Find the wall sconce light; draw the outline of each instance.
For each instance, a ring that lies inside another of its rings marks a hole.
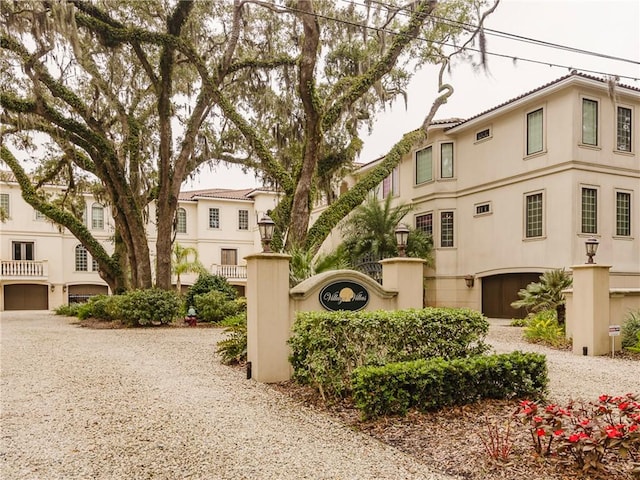
[[[261,241],[263,249],[263,253],[268,253],[272,252],[270,245],[272,240],[275,227],[275,223],[268,215],[264,214],[261,219],[257,222],[258,224]]]
[[[590,238],[585,241],[586,253],[588,259],[586,263],[589,264],[595,264],[593,258],[596,254],[599,245],[599,241],[595,238]]]
[[[469,274],[467,276],[466,274],[464,278],[466,286],[466,287],[471,288],[474,286],[475,277],[473,275]]]
[[[395,231],[395,235],[398,248],[398,253],[400,257],[406,257],[406,251],[407,243],[409,232],[409,228],[405,224],[401,223],[397,225]]]
[[[53,292],[55,291],[55,285],[52,284],[50,287],[50,291]]]
[[[67,290],[67,286],[65,285],[63,285],[62,290],[64,292],[68,291]]]

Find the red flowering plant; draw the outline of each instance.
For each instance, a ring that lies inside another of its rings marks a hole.
[[[598,401],[585,404],[578,404],[572,401],[564,408],[554,404],[544,406],[528,400],[522,401],[514,416],[529,427],[534,447],[537,453],[544,456],[553,455],[568,462],[577,464],[583,471],[603,468],[608,456],[616,456],[620,459],[628,459],[635,474],[640,474],[640,403],[636,395],[630,393],[623,396],[600,395]]]

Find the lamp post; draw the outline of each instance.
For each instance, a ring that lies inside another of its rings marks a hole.
[[[598,247],[599,243],[597,239],[595,238],[590,238],[585,241],[586,253],[588,259],[586,263],[589,264],[593,264],[595,263],[593,259],[593,258],[596,254]]]
[[[401,223],[396,227],[395,231],[395,235],[398,248],[399,256],[404,258],[406,255],[406,250],[408,237],[409,233],[409,229],[406,225]]]
[[[263,253],[268,253],[272,252],[270,246],[273,236],[274,229],[275,227],[275,223],[268,215],[264,214],[258,222],[258,226],[262,245]]]

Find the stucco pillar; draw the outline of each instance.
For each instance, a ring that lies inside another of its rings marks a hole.
[[[397,309],[418,308],[423,308],[423,281],[424,277],[423,272],[424,260],[418,258],[398,257],[381,260],[382,267],[383,289],[397,292]]]
[[[289,285],[289,264],[290,256],[276,253],[262,253],[245,257],[247,262],[247,285],[246,289],[247,307],[247,358],[251,365],[252,378],[259,382],[272,383],[289,380],[291,376],[289,360],[289,349],[287,342],[290,336]]]
[[[588,356],[604,355],[608,352],[610,343],[608,331],[610,311],[609,298],[609,270],[612,266],[593,264],[571,266],[573,273],[573,295],[571,309],[571,314],[573,318],[571,322],[571,331],[573,335],[573,354],[582,355],[586,346]]]

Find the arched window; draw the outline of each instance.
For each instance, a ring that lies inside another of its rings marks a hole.
[[[86,248],[82,245],[77,245],[75,248],[75,271],[88,271],[88,256]]]
[[[98,203],[94,203],[92,206],[92,224],[91,222],[92,229],[100,230],[104,229],[104,207]]]
[[[176,211],[176,233],[187,233],[187,219],[186,210],[183,208],[178,208]]]

